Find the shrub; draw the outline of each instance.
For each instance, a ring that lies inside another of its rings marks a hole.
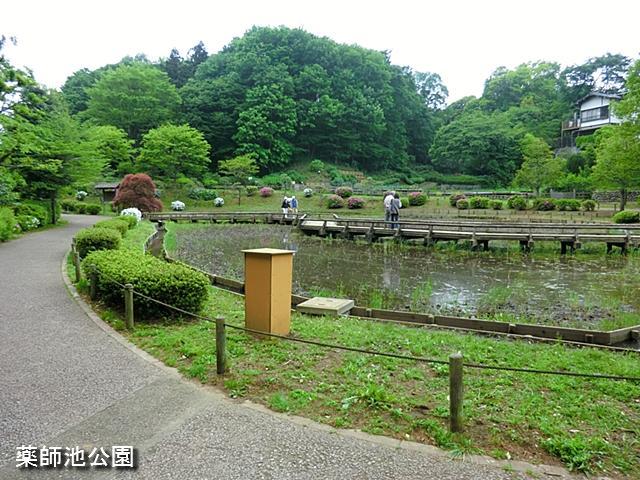
[[[136,216],[132,215],[122,215],[113,220],[122,221],[126,222],[129,229],[135,228],[138,222],[138,220]]]
[[[79,254],[83,258],[93,251],[102,250],[114,250],[119,248],[122,236],[118,230],[107,228],[88,228],[79,231],[75,237],[77,250]]]
[[[344,208],[344,203],[345,203],[343,198],[338,195],[334,194],[328,196],[326,200],[326,204],[327,208],[332,209]]]
[[[596,201],[589,199],[585,199],[587,200],[583,200],[581,205],[583,210],[586,211],[594,211],[597,205]]]
[[[349,187],[339,187],[335,189],[335,194],[344,199],[351,197],[353,194],[353,189]]]
[[[555,201],[557,209],[561,211],[577,211],[580,209],[581,205],[580,201],[575,199],[559,199]]]
[[[310,162],[309,167],[311,171],[319,173],[323,171],[325,167],[324,163],[320,160],[319,159],[315,159]]]
[[[60,203],[61,209],[66,212],[72,212],[76,211],[76,203],[78,203],[74,200],[61,200]]]
[[[469,204],[470,208],[475,209],[485,209],[489,208],[489,198],[485,197],[474,196],[469,199]]]
[[[18,205],[14,207],[14,212],[16,216],[29,216],[36,217],[40,223],[41,227],[49,223],[49,213],[46,208],[40,205],[32,203],[25,202]]]
[[[535,198],[533,204],[533,208],[538,211],[551,211],[556,209],[556,204],[554,199],[550,198]]]
[[[110,229],[117,230],[123,237],[129,229],[130,221],[123,217],[122,219],[118,218],[100,221],[95,224],[93,228],[102,229]]]
[[[212,189],[197,187],[199,188],[194,188],[189,191],[188,196],[189,198],[197,200],[210,201],[215,199],[218,195],[216,191]]]
[[[16,217],[16,221],[22,231],[28,231],[36,229],[41,225],[39,220],[35,217],[27,215],[20,215]]]
[[[131,220],[127,217],[132,217],[136,219],[136,223],[142,220],[142,212],[138,209],[134,207],[130,208],[128,208],[123,210],[119,213],[121,218],[127,220],[125,221],[131,222]],[[132,225],[135,226],[135,224]]]
[[[460,210],[464,210],[469,209],[469,200],[468,200],[465,198],[460,198],[456,203],[456,208]]]
[[[502,210],[504,207],[504,202],[500,200],[490,200],[489,203],[489,208],[490,208],[494,210]]]
[[[97,215],[101,212],[102,208],[103,207],[99,204],[86,204],[85,207],[86,213],[92,215]]]
[[[617,213],[613,216],[613,222],[619,224],[640,223],[640,212],[636,211],[623,210]]]
[[[182,211],[185,209],[185,205],[184,202],[178,200],[171,202],[171,209],[174,211]]]
[[[452,207],[456,207],[457,206],[457,202],[462,199],[466,199],[466,196],[462,193],[453,193],[449,198],[449,202]]]
[[[150,176],[142,174],[129,174],[121,181],[114,200],[114,204],[119,207],[124,208],[135,207],[144,212],[152,212],[162,210],[162,203],[155,196],[156,187]]]
[[[271,187],[265,186],[266,187],[262,187],[259,191],[259,193],[261,197],[270,197],[273,195],[274,191]]]
[[[313,190],[310,188],[305,188],[303,191],[304,196],[308,198],[313,196]]]
[[[199,313],[207,299],[209,283],[208,278],[202,273],[194,270],[181,263],[168,263],[153,256],[127,250],[113,250],[92,253],[86,257],[82,263],[83,270],[88,274],[91,266],[95,266],[98,273],[97,293],[107,303],[117,306],[123,306],[123,289],[114,282],[122,284],[131,283],[135,291],[149,297],[190,312]],[[163,315],[174,315],[175,311],[166,308],[142,297],[136,296],[134,303],[135,312],[139,318]]]
[[[516,210],[524,210],[527,208],[528,204],[527,200],[523,197],[519,195],[515,195],[508,198],[507,203],[508,208]]]
[[[364,207],[365,205],[365,200],[361,198],[357,197],[350,197],[349,199],[348,197],[347,205],[349,209],[360,209]]]
[[[17,224],[16,219],[12,210],[6,207],[2,207],[0,210],[0,242],[6,241],[10,239],[14,231],[15,225]]]
[[[222,207],[224,204],[224,199],[220,197],[218,197],[214,199],[214,206],[217,207]]]
[[[426,204],[427,198],[426,194],[425,194],[421,192],[412,192],[410,193],[409,194],[408,201],[408,205],[415,206],[421,206]]]
[[[81,190],[77,192],[75,196],[78,201],[82,201],[86,198],[88,194],[86,191]]]
[[[258,191],[258,187],[254,185],[248,185],[246,188],[246,194],[249,198],[249,196],[254,196]]]

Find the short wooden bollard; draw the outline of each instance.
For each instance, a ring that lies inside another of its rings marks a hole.
[[[224,374],[226,369],[226,333],[225,328],[224,317],[218,316],[216,319],[216,370],[218,375]]]
[[[76,284],[80,282],[82,278],[81,265],[79,254],[74,248],[73,253],[73,261],[75,269],[75,276]]]
[[[89,278],[90,284],[90,298],[94,301],[97,297],[97,292],[98,274],[96,268],[92,265],[90,268]]]
[[[134,325],[134,314],[133,285],[128,283],[125,286],[124,294],[125,302],[125,316],[126,328],[133,331]]]
[[[452,433],[463,432],[463,356],[460,351],[449,356],[450,402],[450,430]]]

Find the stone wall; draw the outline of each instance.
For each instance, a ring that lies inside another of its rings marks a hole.
[[[621,200],[620,191],[602,191],[600,192],[594,192],[592,196],[593,199],[599,202],[620,202]],[[640,191],[629,191],[627,198],[628,202],[632,202],[640,198]]]

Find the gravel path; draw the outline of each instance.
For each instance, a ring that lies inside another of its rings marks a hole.
[[[98,220],[88,216],[66,216],[68,226],[28,235],[0,246],[0,479],[25,478],[256,479],[440,479],[445,480],[526,478],[477,461],[453,461],[435,449],[414,445],[400,448],[397,441],[380,439],[373,442],[358,433],[338,434],[332,429],[266,412],[258,408],[232,402],[219,393],[178,378],[176,374],[152,364],[97,326],[83,311],[65,289],[59,268],[75,231]],[[17,469],[15,465],[16,448],[23,444],[86,448],[131,445],[137,448],[139,460],[138,470]]]

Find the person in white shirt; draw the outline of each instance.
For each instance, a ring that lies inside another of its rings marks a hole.
[[[394,193],[396,192],[390,191],[392,192],[388,192],[384,198],[383,202],[385,211],[385,221],[387,222],[391,221],[391,210],[390,212],[392,202],[394,198]]]

